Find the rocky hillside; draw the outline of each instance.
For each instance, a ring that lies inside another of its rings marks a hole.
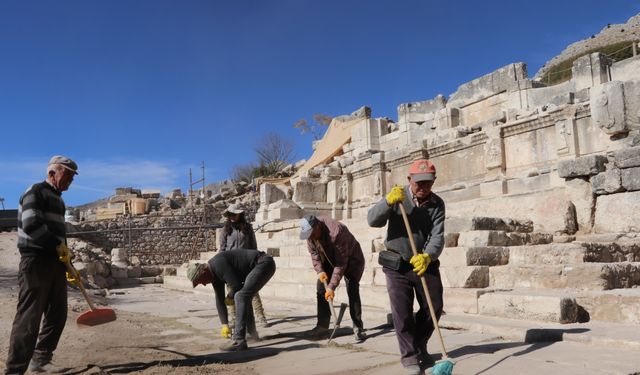
[[[592,50],[623,42],[640,41],[640,14],[631,17],[625,24],[610,24],[603,28],[598,34],[594,35],[587,39],[576,42],[570,45],[561,53],[545,63],[541,69],[536,74],[534,79],[538,80],[542,78],[548,70],[565,61],[574,59]],[[640,53],[640,48],[637,49]]]

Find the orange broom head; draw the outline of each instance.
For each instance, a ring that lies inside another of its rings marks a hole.
[[[110,322],[116,320],[116,315],[114,310],[107,308],[97,308],[99,309],[89,310],[81,314],[76,320],[78,325],[83,326],[93,326]]]

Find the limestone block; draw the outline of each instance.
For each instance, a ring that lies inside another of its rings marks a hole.
[[[478,297],[483,293],[483,289],[463,288],[444,288],[444,294],[443,298],[446,303],[445,309],[447,313],[457,313],[478,314]]]
[[[301,181],[295,184],[294,192],[293,197],[293,201],[298,202],[326,202],[326,185],[322,183],[306,182]]]
[[[498,246],[507,246],[509,243],[509,239],[504,231],[474,230],[476,231],[461,232],[458,241],[458,245],[461,247],[475,247]]]
[[[445,221],[445,226],[447,231],[458,232],[474,231],[475,230],[515,232],[520,232],[524,233],[533,231],[533,222],[530,220],[516,220],[507,218],[476,216],[471,218],[467,217],[448,216]]]
[[[96,271],[96,274],[104,277],[109,276],[110,271],[108,266],[104,260],[99,260],[95,262],[94,263]]]
[[[587,294],[578,295],[576,298],[577,303],[585,309],[589,313],[590,321],[599,321],[629,324],[640,324],[640,289],[634,288],[632,289],[622,289],[598,292],[594,292]]]
[[[592,189],[593,193],[599,195],[616,193],[624,190],[622,186],[620,169],[615,168],[598,174],[592,177],[591,176],[591,181]]]
[[[592,213],[595,206],[595,201],[594,192],[592,192],[592,185],[587,180],[580,178],[576,178],[572,179],[566,180],[565,185],[567,190],[567,194],[570,198],[575,207],[576,219],[579,230],[586,231],[590,230],[592,226]]]
[[[605,83],[609,80],[608,75],[608,68],[611,64],[611,60],[603,54],[597,52],[577,58],[574,62],[572,68],[572,79],[575,84],[575,92],[600,84]]]
[[[608,135],[624,134],[628,132],[629,130],[625,121],[624,95],[623,90],[623,83],[619,81],[613,81],[592,87],[591,92],[590,106],[591,110],[592,120],[598,127]]]
[[[535,295],[521,294],[517,292],[497,292],[481,294],[478,300],[478,306],[479,314],[517,319],[562,323],[573,323],[577,321],[578,313],[578,305],[574,297],[570,296],[542,295]]]
[[[509,248],[509,265],[530,265],[534,264],[545,265],[570,264],[579,264],[584,263],[587,252],[587,248],[579,243],[558,244],[555,243],[551,244],[517,246]]]
[[[138,266],[128,266],[127,269],[127,277],[130,278],[137,278],[141,277],[141,268],[138,264]]]
[[[441,265],[440,270],[443,286],[446,288],[483,288],[489,285],[489,266],[454,266],[450,267]]]
[[[496,180],[494,181],[484,182],[480,184],[481,196],[485,197],[498,196],[505,194],[508,191],[507,186],[507,181],[503,180]]]
[[[397,108],[398,116],[398,122],[402,123],[413,122],[423,122],[427,120],[427,116],[440,109],[444,108],[446,104],[446,98],[442,95],[437,95],[434,99],[417,102],[413,102],[400,104]]]
[[[622,187],[628,191],[635,191],[640,190],[640,167],[635,167],[633,168],[629,168],[621,170],[621,181]]]
[[[504,265],[509,263],[509,249],[504,247],[455,247],[451,248],[445,248],[439,258],[440,261],[443,266],[489,266]]]
[[[93,284],[95,287],[100,288],[108,288],[109,284],[106,278],[100,275],[95,274],[97,275],[88,276],[87,279],[90,285]]]
[[[126,267],[121,267],[117,265],[112,264],[111,267],[111,276],[116,279],[123,279],[128,277],[128,271]]]
[[[444,240],[444,244],[445,248],[450,247],[457,247],[459,235],[459,233],[445,233]]]
[[[640,147],[631,147],[624,149],[618,150],[613,152],[612,155],[615,166],[622,169],[623,168],[640,167]]]
[[[126,259],[127,254],[126,249],[122,248],[113,248],[111,251],[111,261],[112,265],[115,265],[121,267],[126,267],[128,264],[127,257]]]
[[[290,200],[287,199],[283,199],[270,205],[269,204],[268,221],[280,221],[287,220],[298,219],[302,217],[303,211],[297,204]]]
[[[594,229],[595,233],[611,233],[640,232],[640,215],[636,214],[640,211],[640,191],[627,192],[609,195],[602,195],[597,197],[594,225]]]
[[[275,185],[265,183],[260,186],[260,205],[268,205],[277,201],[281,199],[286,199],[286,194]]]
[[[606,157],[601,155],[589,155],[570,160],[563,160],[558,163],[558,175],[563,178],[571,178],[583,176],[590,176],[605,171],[605,165],[608,161]]]

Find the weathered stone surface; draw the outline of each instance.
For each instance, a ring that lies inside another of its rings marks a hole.
[[[470,218],[466,217],[447,217],[445,223],[446,231],[455,232],[462,232],[478,230],[489,230],[511,232],[529,232],[533,231],[533,223],[529,220],[516,220],[508,218],[484,217],[474,217]]]
[[[621,181],[622,187],[628,191],[635,191],[640,190],[640,167],[635,167],[633,168],[623,169],[621,172]]]
[[[452,233],[448,232],[450,233],[445,233],[445,242],[444,246],[445,248],[450,247],[456,247],[458,243],[459,233]]]
[[[595,205],[595,199],[590,182],[585,178],[574,178],[565,181],[567,195],[569,196],[575,208],[575,218],[578,228],[576,229],[583,231],[590,231],[592,227],[592,215]]]
[[[500,288],[547,288],[554,289],[571,288],[587,290],[605,290],[619,288],[629,288],[640,284],[640,263],[625,262],[612,264],[604,263],[596,263],[572,265],[568,265],[498,266],[490,268],[490,286]]]
[[[580,245],[586,250],[584,260],[587,262],[622,262],[626,261],[631,262],[640,262],[640,243],[636,242],[606,243],[598,242],[585,242]]]
[[[487,266],[504,265],[509,263],[509,249],[504,247],[452,247],[450,248],[445,248],[439,258],[442,266]]]
[[[523,246],[509,247],[509,265],[530,265],[535,264],[546,265],[569,264],[580,264],[586,261],[587,248],[580,243],[558,244],[557,243],[531,246]],[[597,261],[592,256],[588,261]]]
[[[615,166],[622,169],[623,168],[640,167],[640,147],[630,147],[622,150],[618,150],[612,153],[613,159]]]
[[[619,289],[599,292],[583,293],[576,295],[576,302],[588,312],[591,321],[597,321],[623,323],[640,324],[640,288],[634,288],[630,289]]]
[[[640,211],[640,191],[630,192],[598,196],[596,204],[594,227],[595,233],[611,233],[640,232],[640,215],[636,214]]]
[[[573,296],[565,296],[527,290],[518,291],[485,293],[479,296],[478,303],[479,314],[495,316],[499,316],[507,318],[562,323],[564,324],[576,322],[578,317],[578,304]]]
[[[458,241],[458,245],[462,247],[475,247],[498,246],[507,246],[509,243],[509,239],[505,231],[490,231],[486,230],[480,231],[477,230],[460,233]]]
[[[446,288],[483,288],[489,285],[489,266],[471,266],[447,267],[441,266],[440,270],[443,286]]]
[[[285,193],[275,185],[269,184],[262,184],[260,191],[260,205],[268,205],[277,201],[283,199],[287,198]]]
[[[570,160],[563,160],[558,163],[558,175],[563,178],[570,178],[593,175],[605,171],[605,165],[608,160],[605,156],[599,155],[589,155]]]
[[[624,190],[621,183],[621,176],[620,169],[612,169],[607,171],[603,172],[591,177],[591,182],[593,193],[600,195],[616,193]]]
[[[591,88],[591,98],[590,103],[592,118],[596,126],[610,136],[627,133],[629,130],[625,118],[624,102],[623,83],[619,81],[612,81],[600,85],[596,85]]]

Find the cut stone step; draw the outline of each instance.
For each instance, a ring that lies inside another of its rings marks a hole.
[[[584,292],[577,295],[576,298],[577,303],[584,308],[589,315],[590,321],[596,321],[622,323],[636,324],[640,326],[640,288],[629,288],[627,289],[618,289],[596,292]]]
[[[522,246],[509,247],[509,265],[530,265],[534,264],[545,265],[574,264],[579,264],[584,263],[587,251],[585,247],[578,243],[560,244],[555,243],[551,244]]]
[[[531,220],[523,221],[519,221],[507,218],[507,219],[491,217],[475,217],[471,218],[465,217],[447,217],[445,221],[445,228],[450,232],[464,232],[478,230],[487,230],[511,232],[515,232],[528,233],[533,231],[533,224]]]
[[[460,232],[457,243],[459,247],[475,247],[498,246],[517,246],[531,244],[545,244],[553,242],[553,235],[545,233],[510,233],[502,231],[479,231]]]
[[[443,286],[446,288],[483,288],[489,286],[489,266],[464,266],[452,267],[440,266],[440,272]]]
[[[578,321],[578,304],[574,296],[564,291],[527,289],[520,290],[519,289],[508,291],[497,291],[480,294],[478,301],[478,313],[483,315],[516,319],[560,323],[564,324],[569,323],[573,323]]]
[[[476,266],[480,265],[487,266],[505,265],[509,263],[509,248],[503,247],[453,247],[451,248],[444,248],[439,258],[441,266]]]
[[[490,286],[497,288],[572,288],[587,290],[606,290],[620,288],[628,288],[640,285],[640,262],[621,262],[619,263],[589,263],[574,265],[536,265],[532,266],[520,265],[516,266],[512,265],[490,267]]]
[[[443,299],[445,304],[444,309],[446,313],[455,313],[478,314],[478,299],[482,294],[494,291],[490,288],[444,288],[444,294]]]

